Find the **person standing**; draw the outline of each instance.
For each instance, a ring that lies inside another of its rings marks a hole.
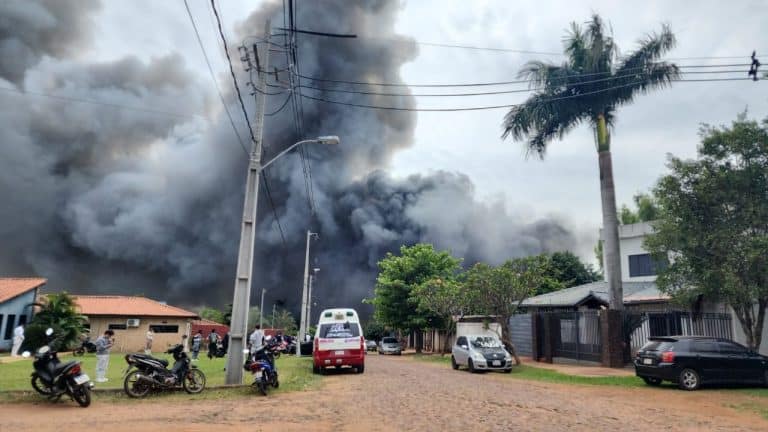
[[[201,348],[202,344],[203,334],[202,330],[198,330],[197,334],[195,334],[192,340],[192,348],[191,346],[192,353],[192,360],[197,361],[198,359],[199,352]]]
[[[147,331],[146,335],[145,350],[145,354],[150,355],[152,351],[152,346],[154,335],[154,334],[151,327]]]
[[[258,351],[262,347],[264,339],[264,332],[260,329],[260,325],[256,324],[254,330],[250,336],[249,339],[250,352],[252,355]]]
[[[102,336],[101,336],[95,341],[97,362],[96,369],[96,382],[107,382],[108,380],[106,376],[109,359],[110,350],[114,343],[113,337],[115,333],[111,330],[106,330]]]
[[[218,340],[218,335],[215,329],[212,329],[208,337],[208,358],[210,359],[214,358],[216,353]]]
[[[18,353],[25,338],[24,335],[24,324],[19,324],[14,330],[13,343],[11,353],[11,357],[18,357],[19,355]]]
[[[228,331],[223,337],[222,340],[221,345],[224,352],[228,352],[229,343],[230,335]]]

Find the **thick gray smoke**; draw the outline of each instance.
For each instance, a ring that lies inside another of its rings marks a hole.
[[[3,93],[0,108],[0,275],[33,274],[49,278],[49,288],[81,293],[104,292],[147,295],[185,306],[230,303],[239,235],[246,161],[207,82],[190,71],[181,56],[171,55],[146,61],[130,57],[108,63],[73,62],[68,56],[87,47],[89,30],[98,2],[18,2],[0,5],[0,51],[23,48],[24,57],[0,56],[0,85],[170,112],[204,113],[215,121],[192,115],[179,116]],[[265,131],[266,158],[299,139],[327,134],[340,135],[340,148],[308,147],[316,212],[310,213],[300,159],[292,153],[269,167],[272,193],[287,241],[284,246],[264,195],[260,197],[254,289],[268,288],[266,306],[280,300],[295,308],[302,280],[306,228],[321,234],[313,244],[313,265],[322,268],[316,290],[319,307],[345,304],[359,307],[361,299],[372,294],[377,262],[387,251],[396,251],[400,245],[424,241],[449,250],[469,264],[481,260],[497,263],[510,257],[561,249],[577,249],[577,238],[561,222],[550,219],[530,220],[497,203],[478,202],[470,179],[461,174],[438,171],[401,179],[391,179],[385,171],[396,150],[413,145],[416,113],[366,110],[305,100],[303,104],[304,136],[297,136],[289,108],[267,120]],[[354,3],[342,0],[328,0],[298,3],[297,27],[319,31],[370,34],[373,28],[380,39],[346,40],[300,35],[298,50],[303,75],[362,81],[400,81],[399,67],[418,56],[415,45],[393,33],[399,2],[394,0]],[[273,1],[255,12],[238,27],[236,40],[263,32],[264,20],[270,16],[275,26],[282,25],[281,4]],[[365,101],[387,105],[415,106],[412,96]],[[350,101],[342,96],[306,89],[307,94]],[[273,65],[284,69],[286,57],[273,53]],[[278,106],[283,96],[273,96],[268,104]],[[8,10],[21,19],[7,20]],[[238,110],[230,93],[232,112]],[[240,71],[241,84],[248,78]]]

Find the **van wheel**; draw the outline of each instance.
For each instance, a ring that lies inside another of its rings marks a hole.
[[[692,391],[698,389],[700,386],[701,382],[699,374],[693,369],[685,368],[680,372],[679,379],[679,384],[680,388],[685,390]]]
[[[364,364],[357,367],[357,373],[360,374],[364,373],[364,372],[365,369]]]
[[[454,356],[451,356],[451,365],[453,370],[457,370],[459,369],[459,365],[456,362]]]

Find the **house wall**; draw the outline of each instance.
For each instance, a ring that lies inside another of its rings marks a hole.
[[[88,316],[90,327],[91,338],[93,341],[107,330],[110,324],[125,324],[128,319],[138,318],[140,322],[139,327],[130,327],[124,330],[117,329],[113,330],[115,334],[115,343],[112,349],[113,352],[133,352],[144,351],[146,335],[150,325],[178,325],[178,333],[154,333],[152,352],[164,352],[169,346],[181,343],[183,334],[189,336],[192,319],[173,317],[146,317],[124,316]]]
[[[12,331],[18,325],[20,316],[26,316],[26,323],[31,322],[33,311],[30,304],[34,302],[36,298],[37,289],[33,289],[23,294],[8,300],[0,304],[0,314],[2,318],[0,321],[0,351],[10,351],[12,344],[12,340],[13,336]],[[5,339],[6,330],[9,326],[11,330],[10,337]],[[13,322],[9,322],[9,315],[15,315]]]
[[[629,256],[649,253],[643,248],[642,244],[645,236],[651,233],[652,229],[649,223],[645,222],[626,225],[619,226],[619,230],[621,263],[622,281],[634,281],[639,282],[656,281],[656,276],[629,277]],[[600,229],[600,238],[603,239],[603,231]],[[602,252],[605,254],[605,248]],[[605,255],[603,258],[605,263]]]
[[[737,316],[731,307],[728,307],[728,312],[732,315],[732,320],[734,340],[739,343],[746,346],[746,337]],[[762,335],[762,341],[759,350],[760,354],[768,356],[768,319],[766,319],[763,326]]]

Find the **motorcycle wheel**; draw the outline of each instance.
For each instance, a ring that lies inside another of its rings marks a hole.
[[[74,349],[73,353],[73,356],[83,356],[85,352],[85,349],[81,347]]]
[[[91,394],[90,387],[86,385],[80,385],[74,387],[72,393],[73,398],[80,406],[84,408],[89,406],[91,402]]]
[[[195,368],[191,368],[187,373],[182,383],[184,389],[187,393],[194,394],[202,392],[205,387],[206,382],[206,378],[202,371]]]
[[[275,359],[276,359],[280,358],[281,352],[279,351],[275,351],[273,355]]]
[[[263,379],[257,383],[257,387],[260,393],[265,396],[266,396],[268,392],[267,385],[267,384]]]
[[[126,394],[130,397],[135,398],[140,398],[144,397],[148,394],[152,387],[145,381],[138,379],[141,373],[137,371],[128,373],[126,376],[124,382],[124,390]]]
[[[278,388],[279,386],[279,381],[277,373],[275,372],[271,383],[274,388]]]
[[[42,379],[37,375],[33,375],[31,379],[31,384],[34,390],[40,394],[44,396],[48,396],[52,394],[52,390],[42,382]]]

